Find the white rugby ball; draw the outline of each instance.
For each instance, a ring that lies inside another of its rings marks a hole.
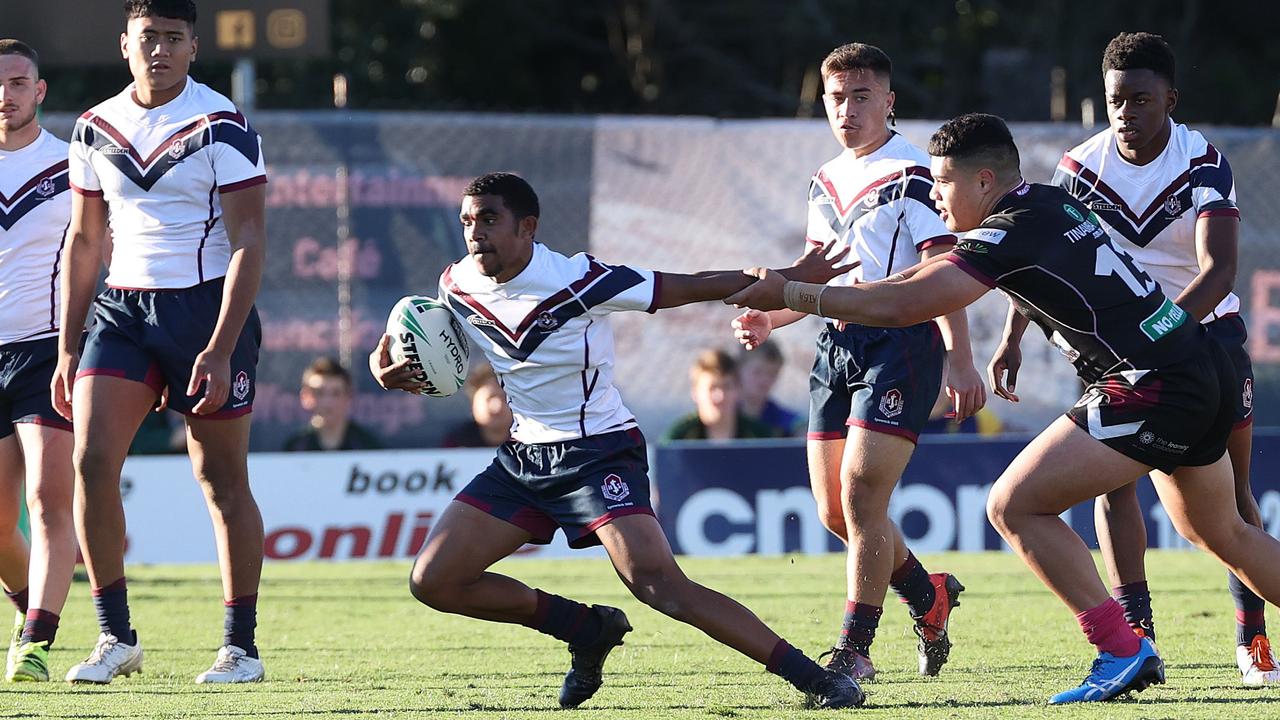
[[[434,397],[448,397],[457,392],[465,383],[469,366],[469,345],[464,331],[451,312],[437,299],[424,296],[407,296],[396,303],[389,316],[386,331],[391,338],[389,349],[393,364],[408,359],[411,367],[419,373],[414,377],[425,384],[419,394]]]

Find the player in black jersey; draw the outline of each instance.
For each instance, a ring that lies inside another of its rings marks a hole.
[[[936,201],[949,229],[966,232],[953,252],[881,282],[834,288],[791,282],[759,268],[747,271],[762,280],[725,302],[767,310],[784,307],[866,325],[901,326],[958,310],[996,286],[1067,355],[1088,387],[1080,401],[1025,448],[994,485],[987,505],[990,521],[1031,568],[1072,610],[1100,655],[1082,685],[1052,697],[1051,703],[1107,700],[1164,680],[1163,664],[1149,640],[1137,636],[1127,624],[1121,606],[1109,596],[1084,542],[1057,515],[1074,505],[1118,488],[1149,472],[1166,509],[1179,533],[1216,557],[1271,603],[1280,600],[1280,541],[1245,523],[1236,511],[1231,466],[1224,453],[1232,422],[1233,369],[1224,351],[1186,312],[1170,301],[1137,263],[1117,248],[1088,209],[1060,187],[1025,184],[1020,175],[1017,149],[1004,122],[992,115],[969,114],[946,122],[930,141]]]

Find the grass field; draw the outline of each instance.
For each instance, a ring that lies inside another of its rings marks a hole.
[[[536,586],[583,600],[623,606],[636,629],[608,661],[605,687],[580,711],[559,711],[555,696],[569,657],[561,644],[531,631],[442,615],[417,604],[406,592],[407,564],[269,564],[262,587],[259,636],[269,680],[259,686],[197,687],[191,679],[211,663],[220,637],[222,613],[214,567],[152,567],[131,569],[129,594],[146,655],[145,672],[104,687],[0,685],[0,718],[397,717],[676,719],[822,717],[830,713],[803,710],[798,693],[753,663],[690,629],[641,606],[628,595],[604,560],[563,561],[509,561],[500,567]],[[1093,657],[1070,615],[1011,555],[994,553],[925,558],[927,566],[955,571],[968,587],[951,625],[957,646],[941,676],[926,680],[915,675],[915,639],[902,606],[888,607],[873,653],[881,677],[867,684],[868,705],[855,713],[872,718],[1280,718],[1280,689],[1245,689],[1234,667],[1232,607],[1222,571],[1205,555],[1166,551],[1148,556],[1161,649],[1168,665],[1168,685],[1154,687],[1132,700],[1084,707],[1050,708],[1043,704],[1052,693],[1078,683]],[[795,644],[815,655],[830,643],[843,609],[841,556],[686,560],[689,575],[740,599]],[[86,654],[97,632],[85,585],[77,582],[50,662],[57,677]]]

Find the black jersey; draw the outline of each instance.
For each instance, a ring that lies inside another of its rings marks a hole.
[[[1184,310],[1168,299],[1147,272],[1109,237],[1096,215],[1065,190],[1053,186],[1025,183],[1002,198],[979,228],[964,234],[948,259],[991,287],[998,287],[1008,295],[1018,311],[1042,328],[1049,340],[1070,359],[1080,377],[1091,384],[1110,371],[1154,369],[1186,358],[1202,345],[1202,331]]]

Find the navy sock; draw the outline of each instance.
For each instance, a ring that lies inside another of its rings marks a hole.
[[[122,577],[106,586],[92,589],[93,601],[97,615],[100,630],[115,636],[120,641],[127,644],[133,644],[135,640],[130,624],[130,616],[127,598],[126,577]]]
[[[780,639],[773,650],[766,665],[767,671],[785,679],[798,689],[802,691],[808,691],[821,679],[825,676],[825,671],[812,660],[784,640]]]
[[[1265,616],[1265,602],[1254,593],[1237,577],[1233,574],[1229,574],[1229,588],[1235,603],[1237,623],[1237,645],[1249,645],[1256,635],[1266,635]]]
[[[5,594],[14,605],[18,611],[25,614],[29,608],[28,607],[29,594],[28,592],[29,588],[23,588],[22,590],[14,592],[5,591]]]
[[[883,610],[882,607],[847,600],[845,617],[837,647],[851,649],[868,657]]]
[[[918,619],[926,615],[932,608],[936,598],[936,592],[928,573],[913,554],[908,550],[908,556],[902,565],[894,571],[890,579],[890,586],[899,597],[908,605],[911,616]]]
[[[225,609],[223,645],[233,645],[244,650],[248,657],[255,658],[259,657],[255,642],[256,614],[256,607],[257,593],[238,597],[224,603]]]
[[[599,637],[602,630],[602,622],[600,616],[586,605],[556,595],[537,590],[537,608],[533,619],[529,627],[573,645],[583,645],[591,643]]]
[[[1123,606],[1126,622],[1136,630],[1141,630],[1146,637],[1154,642],[1156,638],[1155,634],[1150,592],[1146,580],[1141,582],[1129,583],[1113,588],[1113,597]]]
[[[21,637],[21,642],[47,642],[51,647],[55,638],[60,618],[58,614],[35,608],[27,610],[24,627]]]

